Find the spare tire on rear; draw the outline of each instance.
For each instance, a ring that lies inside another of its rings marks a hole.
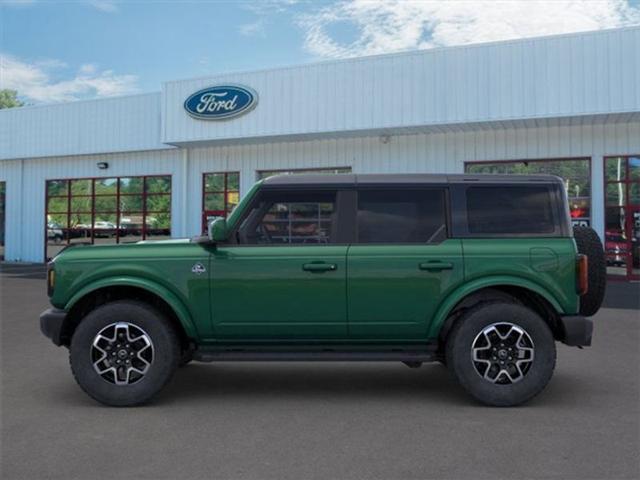
[[[577,247],[578,253],[588,256],[588,290],[586,294],[580,297],[580,314],[587,316],[593,316],[599,309],[603,301],[606,288],[606,260],[603,245],[598,235],[592,228],[583,226],[575,226],[573,229],[574,237]]]

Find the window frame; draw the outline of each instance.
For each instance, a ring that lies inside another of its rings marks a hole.
[[[345,246],[351,244],[355,233],[355,220],[354,216],[356,196],[354,188],[348,188],[331,186],[325,187],[311,186],[303,189],[298,186],[294,187],[265,187],[252,199],[233,229],[229,233],[227,240],[220,245],[238,247],[314,247]],[[265,197],[275,194],[316,193],[335,192],[335,219],[331,229],[335,232],[334,241],[326,243],[272,244],[258,244],[240,243],[239,238],[240,229],[244,227],[245,221],[251,213],[262,201]]]
[[[77,177],[45,179],[44,216],[44,260],[48,259],[47,251],[49,246],[48,229],[48,215],[66,215],[66,226],[61,227],[63,234],[62,245],[83,244],[95,244],[96,230],[104,230],[95,228],[97,219],[95,215],[115,215],[116,219],[113,231],[116,244],[120,244],[121,232],[121,223],[122,213],[120,198],[141,196],[142,204],[141,210],[137,211],[125,212],[139,214],[143,217],[140,228],[140,240],[147,240],[149,232],[162,229],[148,227],[146,219],[154,214],[163,214],[167,213],[172,216],[173,179],[171,174],[150,174],[148,175],[113,175],[98,177]],[[169,192],[148,192],[147,179],[160,178],[168,178],[169,186]],[[121,180],[130,178],[142,179],[142,188],[140,192],[128,193],[121,193]],[[169,210],[149,210],[147,204],[148,197],[169,197]],[[91,225],[89,229],[77,229],[70,227],[72,215],[86,215],[91,217]],[[96,211],[96,199],[102,197],[116,197],[116,210]],[[116,193],[96,193],[96,182],[109,179],[116,179]],[[75,181],[90,181],[90,193],[72,194],[71,185]],[[66,210],[62,212],[49,212],[49,200],[52,198],[66,199]],[[83,198],[90,199],[91,206],[90,210],[72,211],[72,201],[76,198]],[[60,195],[49,195],[50,182],[61,182],[65,184],[66,194]],[[83,230],[89,233],[84,242],[72,242],[70,232],[75,230]],[[173,230],[170,222],[169,231]]]
[[[525,164],[534,163],[538,164],[549,163],[554,163],[568,161],[581,161],[586,162],[588,169],[588,173],[587,177],[589,184],[589,215],[586,217],[580,217],[587,219],[589,226],[593,225],[594,206],[593,197],[592,156],[578,156],[576,157],[563,157],[541,158],[527,159],[529,158],[519,159],[493,160],[473,160],[464,162],[464,173],[472,175],[483,175],[479,173],[468,172],[468,167],[476,165],[511,165],[525,163]],[[574,225],[574,218],[571,216],[571,224]],[[580,220],[576,219],[576,224],[580,224]],[[513,175],[511,174],[503,174],[506,175]]]
[[[202,172],[202,189],[201,210],[202,232],[207,232],[208,226],[207,217],[213,213],[220,212],[220,210],[212,210],[206,209],[206,196],[209,194],[223,194],[224,202],[224,207],[223,214],[218,216],[223,218],[227,218],[230,212],[228,210],[228,193],[238,193],[238,204],[240,200],[240,189],[241,175],[240,171],[213,171],[211,172]],[[224,175],[224,190],[206,190],[206,175]],[[229,175],[238,175],[238,189],[228,189]]]
[[[632,158],[640,158],[640,153],[634,154],[607,155],[603,156],[603,209],[604,231],[605,256],[610,256],[606,254],[607,212],[607,208],[617,208],[623,210],[627,218],[625,225],[625,234],[633,217],[628,214],[631,212],[640,211],[640,203],[631,203],[630,192],[630,186],[633,184],[640,184],[640,179],[636,180],[632,180],[630,174],[630,164],[629,160]],[[615,281],[627,281],[640,279],[640,275],[634,274],[632,244],[633,244],[630,235],[626,242],[628,252],[627,256],[626,275],[618,275],[607,272],[607,279]],[[625,165],[625,178],[622,180],[609,180],[607,177],[607,161],[616,158],[624,159]],[[625,197],[624,203],[620,205],[611,204],[607,202],[607,195],[608,185],[620,184],[624,185]]]
[[[450,185],[446,184],[428,184],[428,183],[417,185],[416,184],[406,185],[398,183],[399,184],[379,185],[361,185],[356,188],[357,194],[355,201],[353,237],[353,244],[361,246],[414,246],[418,245],[429,246],[439,245],[451,237],[451,232]],[[403,242],[369,243],[361,243],[359,239],[359,227],[358,223],[359,201],[359,193],[365,191],[396,191],[399,190],[411,190],[415,191],[426,190],[440,190],[443,196],[443,200],[445,227],[445,233],[440,241],[424,242]]]
[[[451,208],[452,214],[452,238],[484,239],[505,238],[553,238],[572,237],[572,230],[568,216],[568,206],[564,192],[564,186],[559,183],[541,182],[515,182],[507,184],[511,186],[532,187],[546,187],[549,193],[551,205],[551,212],[553,216],[554,228],[553,232],[533,233],[473,233],[469,231],[467,209],[467,189],[477,187],[496,187],[505,186],[505,182],[488,182],[476,181],[466,184],[460,183],[450,184],[452,200]]]
[[[352,166],[341,166],[339,167],[318,167],[283,169],[277,169],[273,170],[269,169],[261,170],[256,170],[256,181],[271,177],[272,176],[285,174],[289,175],[307,174],[311,175],[316,174],[352,174]],[[267,176],[262,175],[267,173],[271,174]],[[346,170],[343,172],[337,172],[340,170]]]

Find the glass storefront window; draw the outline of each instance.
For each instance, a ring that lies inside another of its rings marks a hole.
[[[555,175],[563,179],[568,197],[571,217],[574,224],[590,225],[591,215],[591,201],[590,158],[569,158],[549,160],[542,159],[519,161],[473,162],[465,163],[465,172],[473,174],[520,174],[524,175],[535,174],[546,174]]]
[[[640,278],[640,156],[605,157],[605,248],[607,256],[607,270],[610,275],[632,279]]]
[[[606,190],[606,205],[624,206],[626,203],[626,188],[625,183],[619,182],[614,183],[608,183]]]
[[[53,180],[46,181],[47,200],[46,223],[46,258],[51,258],[67,245],[77,243],[128,243],[150,238],[169,238],[171,234],[171,176],[144,176],[141,177]]]
[[[203,199],[202,226],[203,232],[206,232],[209,222],[218,217],[227,217],[239,202],[239,180],[240,176],[239,172],[213,172],[203,174]]]

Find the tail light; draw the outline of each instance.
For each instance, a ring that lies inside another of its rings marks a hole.
[[[585,295],[588,291],[588,257],[582,254],[578,254],[576,258],[576,291],[580,296]]]

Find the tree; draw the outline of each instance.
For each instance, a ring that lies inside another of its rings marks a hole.
[[[19,107],[23,106],[24,102],[20,101],[17,97],[17,91],[9,89],[2,89],[0,92],[0,109]]]

